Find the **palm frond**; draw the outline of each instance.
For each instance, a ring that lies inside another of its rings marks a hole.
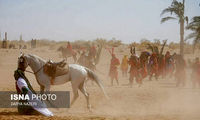
[[[192,33],[191,33],[187,36],[185,37],[185,41],[189,40],[190,39],[194,38],[198,35],[194,32]]]
[[[168,16],[169,17],[165,17],[161,19],[161,24],[169,20],[176,20],[176,18]]]
[[[180,19],[184,19],[184,7],[183,3],[176,1],[178,0],[173,0],[172,4],[170,4],[172,5],[162,11],[161,14],[162,15],[166,13],[171,13],[171,15],[174,14],[179,20],[180,22]],[[162,21],[166,21],[164,20],[167,19],[167,18],[164,19],[163,20],[162,18],[161,23],[164,23]]]
[[[165,9],[161,12],[160,16],[165,15],[163,14],[168,13],[172,14],[175,10],[174,8],[170,7],[169,7]]]
[[[191,19],[196,22],[200,22],[200,16],[196,16]]]
[[[163,40],[164,43],[163,44],[161,49],[160,50],[160,55],[162,55],[164,48],[167,42],[167,40]]]
[[[199,38],[197,37],[196,37],[193,42],[193,53],[195,50],[195,48],[198,42],[199,44],[200,41],[200,36]]]
[[[157,46],[152,47],[154,48],[154,52],[157,54],[159,54],[159,50]]]
[[[197,33],[198,34],[200,34],[200,16],[196,16],[194,17],[193,17],[191,22],[186,26],[186,30],[187,29],[191,30]]]

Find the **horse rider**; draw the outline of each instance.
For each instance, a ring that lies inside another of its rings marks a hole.
[[[74,55],[75,53],[72,48],[72,46],[70,42],[68,40],[67,45],[67,49],[70,51],[71,55]]]

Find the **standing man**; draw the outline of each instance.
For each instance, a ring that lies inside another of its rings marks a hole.
[[[175,77],[177,81],[176,86],[179,87],[181,85],[183,88],[185,85],[186,77],[186,73],[185,69],[186,65],[185,61],[182,55],[176,55],[175,59],[176,61],[175,62],[176,66]]]
[[[173,63],[172,58],[169,51],[167,51],[165,55],[165,74],[167,75],[169,75],[167,74],[172,75],[173,69]]]
[[[131,88],[133,86],[134,78],[138,84],[141,85],[141,82],[139,78],[139,71],[138,70],[139,66],[139,62],[138,58],[135,54],[135,53],[130,56],[132,57],[130,57],[128,62],[130,66],[130,69],[129,74],[130,72],[129,83],[129,84]]]
[[[96,48],[94,44],[94,42],[90,48],[89,53],[89,57],[90,55],[92,59],[95,59],[96,57],[96,52],[97,54]]]
[[[149,60],[150,70],[150,75],[149,80],[151,81],[152,80],[152,76],[155,74],[156,81],[158,78],[158,61],[157,54],[156,53],[152,53],[152,55],[151,55]]]
[[[116,54],[112,53],[112,58],[110,64],[110,68],[109,75],[111,78],[111,84],[113,87],[113,80],[115,79],[117,83],[118,86],[119,84],[118,77],[118,73],[117,66],[120,65],[120,61],[119,60],[115,55]]]
[[[195,61],[193,65],[192,66],[192,76],[191,74],[193,86],[195,89],[196,85],[197,84],[198,84],[200,88],[200,64],[199,57],[198,57],[194,59],[196,60]]]
[[[124,56],[121,63],[121,67],[122,75],[123,77],[127,77],[128,65],[128,60],[127,55],[124,55]]]

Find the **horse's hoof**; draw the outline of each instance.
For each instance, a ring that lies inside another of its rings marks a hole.
[[[92,113],[92,109],[91,105],[87,105],[89,106],[87,107],[90,113],[91,111]]]
[[[89,109],[89,113],[93,113],[92,109]]]

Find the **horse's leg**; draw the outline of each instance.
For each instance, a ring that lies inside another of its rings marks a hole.
[[[89,101],[89,93],[87,93],[85,86],[85,82],[83,81],[79,86],[79,90],[82,92],[86,99],[87,103],[87,107],[90,111],[91,109],[91,105]]]
[[[77,58],[75,54],[75,64],[77,62]]]
[[[137,76],[139,87],[142,85],[142,79],[143,79],[141,74],[140,74]]]
[[[132,73],[130,73],[129,82],[130,87],[134,86],[133,85],[133,77]]]
[[[40,85],[40,93],[43,94],[44,92],[45,87],[42,85]]]
[[[78,97],[79,96],[78,91],[78,87],[76,86],[72,83],[72,84],[73,98],[71,103],[71,107],[72,106]]]
[[[50,92],[50,85],[46,85],[45,87],[44,85],[44,91],[48,92],[49,90]]]
[[[73,59],[74,59],[74,63],[76,63],[77,60],[76,55],[72,55]]]
[[[152,78],[153,74],[154,73],[150,72],[149,79],[149,81],[152,81]]]
[[[158,78],[159,76],[158,71],[156,71],[155,74],[155,78],[158,82]]]

